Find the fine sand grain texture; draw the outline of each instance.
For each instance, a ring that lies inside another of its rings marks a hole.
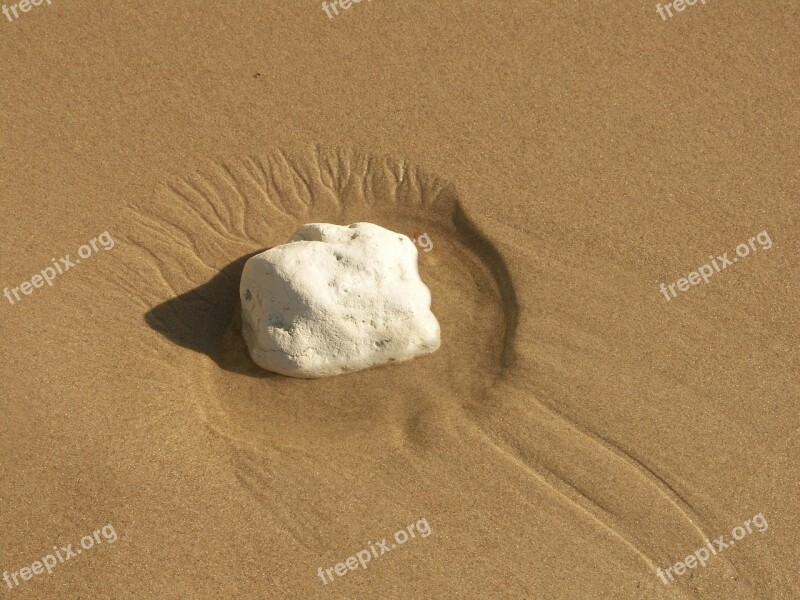
[[[285,598],[800,599],[800,383],[800,270],[798,5],[793,1],[697,2],[664,19],[650,3],[361,1],[328,16],[318,2],[53,2],[0,14],[0,133],[3,230],[0,239],[2,374],[0,417],[0,590],[10,598]],[[244,262],[310,222],[345,224],[368,221],[409,236],[426,233],[433,246],[419,253],[419,269],[441,327],[441,348],[429,356],[332,378],[292,379],[262,370],[250,360],[242,337],[238,287]],[[706,283],[697,274],[703,264],[715,270]]]

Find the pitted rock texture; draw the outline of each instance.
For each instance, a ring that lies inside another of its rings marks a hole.
[[[293,377],[315,378],[364,369],[392,361],[401,361],[436,351],[440,344],[440,327],[431,309],[431,293],[420,278],[417,266],[418,250],[408,237],[370,223],[358,223],[347,226],[316,223],[302,226],[286,244],[274,247],[250,258],[245,264],[240,283],[243,334],[252,360],[264,369]]]

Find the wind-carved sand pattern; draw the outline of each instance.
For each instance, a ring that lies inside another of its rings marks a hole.
[[[187,397],[212,434],[226,443],[237,480],[259,503],[277,529],[302,548],[340,551],[333,538],[320,538],[319,521],[341,534],[352,525],[307,501],[309,497],[329,498],[344,495],[364,505],[364,518],[379,519],[398,502],[458,502],[460,490],[486,488],[484,504],[492,507],[491,481],[471,472],[453,475],[449,466],[465,460],[515,474],[516,492],[528,495],[532,514],[552,506],[601,540],[610,538],[620,553],[653,574],[646,586],[660,587],[654,571],[682,558],[674,543],[677,538],[688,553],[725,530],[710,527],[701,514],[718,514],[715,499],[658,475],[665,465],[621,447],[573,419],[545,397],[518,354],[537,358],[535,322],[525,321],[519,307],[536,306],[535,283],[516,290],[503,255],[516,252],[523,269],[542,270],[541,260],[490,223],[476,225],[462,205],[455,186],[404,162],[347,150],[313,148],[291,152],[274,151],[225,162],[209,162],[192,175],[167,182],[153,201],[131,207],[130,241],[142,259],[131,274],[151,286],[143,296],[146,323],[160,335],[159,360],[187,388]],[[310,222],[351,223],[369,221],[402,233],[427,232],[434,243],[433,251],[420,254],[420,272],[433,297],[433,309],[442,327],[442,345],[438,353],[408,362],[322,380],[294,380],[263,371],[251,362],[241,337],[237,289],[244,261],[266,248],[286,242],[298,225]],[[686,598],[703,589],[707,573],[720,569],[736,577],[735,557],[719,556],[715,565],[678,579],[669,592]],[[394,489],[392,499],[375,498],[371,486],[387,489],[405,471],[425,473],[405,493]],[[517,538],[507,543],[536,545],[530,530],[518,526]],[[368,445],[370,454],[353,460],[348,449]]]

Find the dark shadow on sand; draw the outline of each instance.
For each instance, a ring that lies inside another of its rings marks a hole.
[[[224,370],[259,378],[272,378],[280,375],[260,369],[250,358],[241,334],[240,306],[238,289],[241,275],[245,262],[259,251],[241,257],[226,266],[207,282],[187,292],[160,304],[146,313],[143,317],[149,326],[177,345],[206,355]]]

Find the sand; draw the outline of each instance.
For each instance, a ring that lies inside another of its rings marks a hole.
[[[663,21],[653,4],[597,2],[360,2],[330,19],[317,3],[97,3],[52,1],[0,21],[3,224],[0,258],[3,288],[33,281],[14,303],[2,297],[2,398],[0,402],[0,569],[20,585],[0,583],[9,598],[800,598],[798,370],[798,127],[797,8],[792,1],[696,4]],[[370,221],[403,233],[427,232],[434,246],[418,258],[442,331],[442,348],[431,356],[336,378],[305,381],[264,373],[249,360],[239,333],[238,278],[247,257],[281,242],[302,223]],[[766,230],[773,245],[751,244],[746,257],[668,299],[660,290]],[[750,531],[703,564],[676,575],[675,564],[747,521]],[[82,550],[45,573],[34,563],[69,546]],[[67,256],[74,265],[47,284],[32,279]],[[344,564],[363,549],[372,557],[366,568]]]

